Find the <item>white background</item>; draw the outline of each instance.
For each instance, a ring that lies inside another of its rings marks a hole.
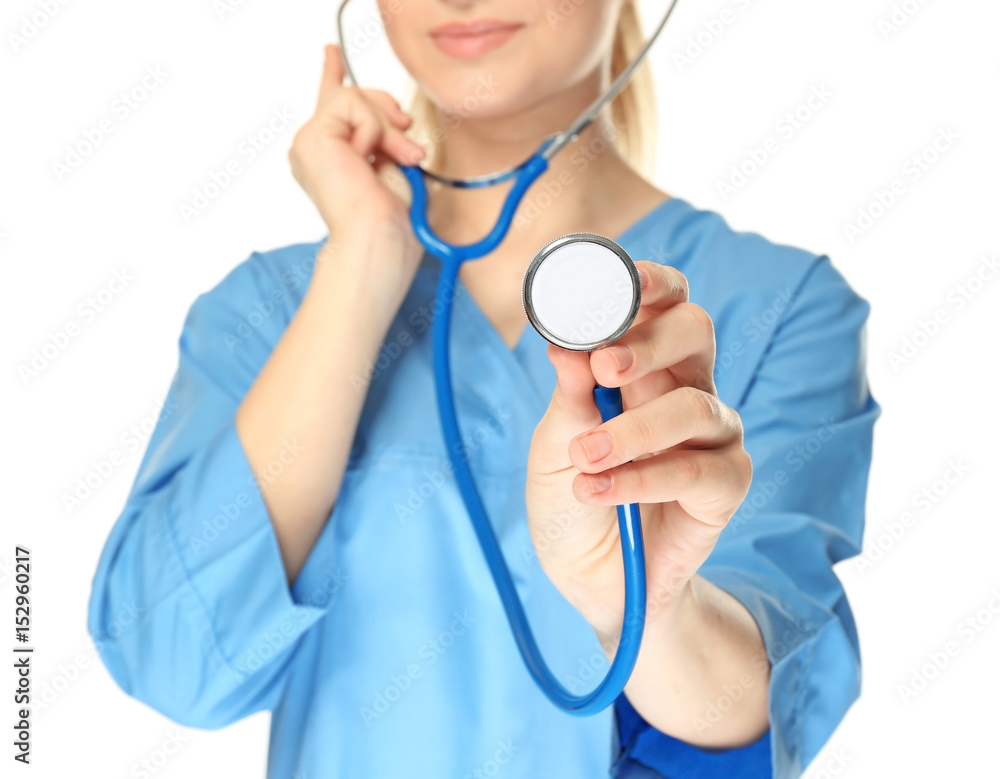
[[[682,0],[651,57],[656,70],[660,115],[658,185],[696,205],[720,211],[735,227],[828,255],[870,304],[869,377],[883,414],[878,422],[869,494],[866,551],[909,510],[915,522],[882,539],[883,555],[862,570],[854,559],[838,566],[857,617],[863,651],[863,693],[807,776],[995,776],[1000,612],[983,611],[1000,582],[995,443],[1000,280],[992,278],[959,311],[950,300],[988,257],[998,257],[999,4],[991,0],[841,0],[822,4],[790,0]],[[98,661],[85,630],[86,605],[99,552],[123,504],[144,447],[124,447],[120,438],[134,425],[151,424],[176,366],[178,335],[189,304],[253,251],[322,238],[326,229],[289,172],[286,154],[295,130],[312,113],[324,42],[336,40],[335,2],[244,0],[221,19],[211,0],[151,3],[102,0],[65,3],[37,35],[19,47],[8,38],[44,6],[40,1],[6,0],[0,13],[0,172],[0,262],[5,278],[2,351],[4,516],[0,541],[0,615],[13,612],[12,557],[15,543],[32,548],[36,693],[58,694],[35,719],[31,776],[124,776],[163,745],[176,726],[119,691]],[[259,715],[217,732],[178,729],[182,747],[157,776],[264,776],[268,717]],[[185,223],[177,208],[282,107],[296,119],[199,217]],[[733,196],[724,198],[717,187],[752,149],[776,134],[775,123],[805,100],[814,85],[834,94]],[[60,181],[52,167],[83,134],[111,115],[115,129],[94,152]],[[81,334],[28,383],[17,371],[48,338],[74,320]],[[68,513],[61,497],[116,449],[122,463],[82,506]],[[907,190],[853,243],[843,229],[896,178]],[[158,64],[167,75],[127,120],[111,113],[112,101]],[[959,138],[917,182],[905,175],[903,166],[946,127]],[[953,639],[961,649],[907,704],[898,688]],[[106,309],[85,323],[78,307],[123,268],[133,279]],[[940,308],[949,319],[904,365],[888,360]],[[952,459],[971,469],[925,512],[913,498],[941,478]],[[675,56],[725,8],[733,20],[685,66]],[[958,623],[979,613],[983,624],[971,642],[962,637]],[[894,32],[879,30],[896,7],[913,11]],[[14,705],[5,692],[0,712],[8,736]],[[657,4],[642,3],[648,26]]]

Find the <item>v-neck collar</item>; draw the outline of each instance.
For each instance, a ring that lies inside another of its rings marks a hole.
[[[492,340],[513,356],[523,351],[529,339],[529,334],[533,329],[530,324],[526,322],[518,339],[512,348],[508,345],[470,294],[460,277],[456,277],[456,286],[462,294],[457,296],[468,300],[471,309],[476,317],[486,325],[486,329],[492,333]],[[660,203],[626,228],[617,236],[611,237],[615,242],[621,244],[628,252],[628,247],[623,245],[630,243],[634,235],[641,232],[649,223],[660,218],[665,211],[672,209],[684,202],[676,196],[672,196]]]
[[[547,358],[538,357],[537,350],[544,354],[548,342],[539,335],[530,324],[526,323],[514,347],[510,348],[468,291],[460,277],[456,277],[452,327],[461,326],[463,319],[475,327],[481,337],[489,341],[490,351],[497,354],[498,361],[514,374],[520,385],[532,388],[543,412],[549,401],[547,386],[549,382],[540,382],[541,377],[537,375],[538,365],[548,366],[549,372],[554,372]],[[669,228],[666,224],[654,233],[649,229],[664,220],[665,215],[689,205],[685,200],[671,195],[611,239],[623,246],[634,260],[644,259],[636,254],[643,250],[642,238],[649,234],[663,235]],[[438,278],[441,271],[441,261],[425,250],[423,262],[431,260]]]

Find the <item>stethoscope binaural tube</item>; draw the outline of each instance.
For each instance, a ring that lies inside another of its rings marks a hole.
[[[453,296],[461,261],[443,261],[438,282],[432,336],[438,408],[449,457],[454,467],[457,483],[499,594],[515,639],[529,672],[548,699],[569,713],[580,716],[596,714],[611,705],[623,690],[635,666],[645,624],[646,592],[644,548],[638,504],[618,505],[617,512],[623,559],[625,590],[623,629],[615,657],[607,674],[594,690],[584,695],[574,695],[563,687],[548,668],[538,647],[469,466],[456,416],[450,370],[449,341]],[[522,299],[532,326],[538,330],[544,319],[531,302],[529,274],[556,250],[565,250],[577,241],[602,246],[620,259],[631,282],[634,298],[614,332],[627,330],[638,310],[640,285],[637,272],[624,250],[609,239],[589,233],[575,233],[552,241],[538,253],[526,272]],[[598,386],[594,390],[595,403],[604,422],[623,411],[620,389]],[[614,336],[596,344],[605,345],[618,337]]]
[[[446,265],[453,265],[456,276],[461,262],[479,258],[493,251],[502,241],[509,229],[516,210],[528,188],[548,167],[548,160],[544,155],[545,150],[554,140],[553,136],[544,141],[538,151],[524,163],[503,176],[504,180],[516,172],[515,183],[507,195],[496,222],[490,232],[478,241],[469,244],[453,245],[440,238],[430,226],[427,220],[428,197],[423,171],[420,167],[404,165],[398,167],[411,187],[410,219],[416,236],[427,250],[438,258]],[[488,184],[496,183],[503,179],[495,179]]]

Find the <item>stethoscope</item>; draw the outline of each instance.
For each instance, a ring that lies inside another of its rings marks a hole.
[[[559,683],[542,657],[471,472],[456,417],[448,346],[453,296],[461,263],[487,255],[500,244],[528,187],[547,169],[549,159],[574,139],[624,87],[664,27],[677,1],[673,1],[643,48],[604,93],[577,118],[566,131],[547,137],[534,155],[521,164],[493,174],[467,178],[452,178],[428,171],[417,165],[399,165],[413,192],[409,213],[415,234],[426,249],[442,261],[436,294],[432,339],[437,400],[442,429],[458,485],[520,651],[530,673],[544,694],[557,706],[574,715],[591,715],[606,709],[621,694],[635,666],[644,629],[646,606],[646,582],[643,540],[638,504],[617,507],[625,581],[625,598],[622,634],[608,673],[592,692],[574,696]],[[591,351],[611,344],[629,329],[637,314],[641,300],[639,275],[627,252],[611,239],[594,233],[578,232],[561,236],[546,244],[529,263],[522,282],[522,301],[528,321],[541,336],[566,350]],[[428,201],[424,175],[450,186],[470,188],[493,185],[516,176],[494,227],[484,238],[469,244],[451,245],[436,235],[427,222]],[[604,422],[623,412],[620,389],[597,386],[594,390],[595,403]],[[349,0],[342,0],[337,17],[339,40],[344,41],[343,15]],[[346,77],[358,84],[347,57],[347,47],[341,47]]]

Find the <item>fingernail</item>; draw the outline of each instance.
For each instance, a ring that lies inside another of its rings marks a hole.
[[[649,275],[647,271],[642,268],[638,268],[638,273],[640,280],[640,285],[641,289],[645,289],[648,285],[649,281]]]
[[[625,346],[617,345],[613,345],[606,348],[616,361],[618,369],[620,372],[628,369],[633,362],[633,354],[631,349]]]
[[[591,463],[601,459],[609,454],[614,446],[610,435],[603,431],[596,431],[587,435],[580,439],[580,443],[589,459]]]
[[[589,480],[592,494],[599,494],[604,492],[609,489],[612,485],[613,480],[611,476],[605,473],[590,475]]]

